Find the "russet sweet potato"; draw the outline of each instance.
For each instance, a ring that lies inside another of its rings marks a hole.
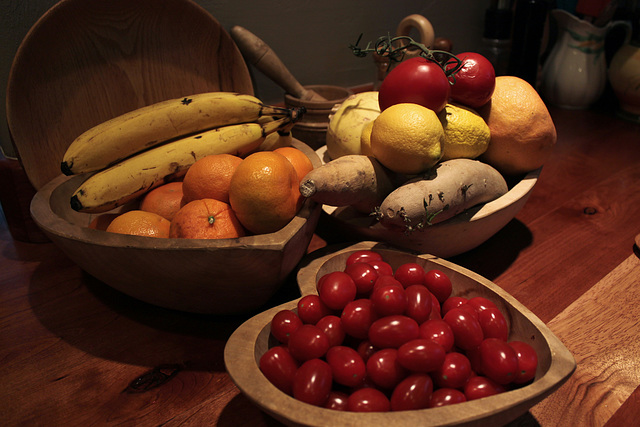
[[[425,174],[408,181],[389,194],[381,204],[377,213],[381,223],[388,228],[409,231],[426,227],[431,224],[439,223],[456,215],[473,206],[493,200],[505,194],[508,190],[507,183],[501,174],[491,166],[476,160],[460,158],[441,162]]]
[[[309,172],[301,182],[300,191],[303,196],[315,200],[316,202],[332,206],[351,206],[363,213],[370,214],[375,208],[381,204],[385,197],[399,185],[408,179],[404,176],[392,172],[380,164],[375,158],[363,155],[353,155],[341,156]]]

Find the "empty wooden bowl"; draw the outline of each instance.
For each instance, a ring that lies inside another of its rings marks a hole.
[[[473,207],[450,219],[407,234],[389,229],[380,224],[374,217],[363,214],[350,207],[338,207],[323,205],[324,216],[321,221],[326,222],[331,231],[339,233],[353,240],[373,240],[389,243],[397,247],[447,258],[466,252],[482,244],[511,221],[526,203],[541,173],[541,168],[527,174],[520,180],[512,184],[508,192],[498,199]],[[324,162],[329,161],[325,146],[316,151]]]
[[[326,273],[344,269],[346,258],[355,251],[365,249],[378,251],[394,269],[405,262],[417,262],[426,269],[438,268],[449,276],[453,284],[453,294],[467,297],[482,296],[493,301],[506,317],[510,327],[510,340],[522,340],[533,346],[537,352],[539,361],[535,379],[528,385],[500,394],[451,406],[411,411],[364,413],[355,413],[330,410],[306,404],[287,395],[271,384],[261,372],[258,365],[260,357],[276,342],[270,335],[270,322],[275,313],[284,309],[296,309],[297,300],[273,308],[249,319],[234,332],[228,341],[224,352],[226,368],[238,388],[251,400],[263,410],[287,425],[324,426],[377,426],[406,425],[436,426],[445,425],[500,425],[510,422],[552,393],[568,379],[575,369],[576,363],[570,352],[540,319],[506,292],[488,280],[466,269],[431,255],[417,255],[395,249],[380,243],[362,242],[346,248],[312,260],[298,272],[297,278],[302,295],[314,293],[317,280]]]
[[[70,177],[61,175],[40,189],[31,202],[31,214],[38,225],[52,241],[86,272],[121,292],[143,301],[163,307],[197,313],[216,314],[237,314],[257,309],[269,300],[303,257],[316,227],[320,213],[320,206],[307,200],[295,218],[278,232],[231,239],[210,240],[192,239],[170,239],[123,235],[87,228],[94,215],[75,212],[70,205],[70,196],[86,177],[81,175]],[[320,161],[312,149],[302,142],[294,140],[293,145],[306,153],[316,167]]]

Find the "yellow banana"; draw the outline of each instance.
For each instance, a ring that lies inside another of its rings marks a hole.
[[[242,156],[260,146],[266,136],[283,128],[290,124],[292,117],[285,117],[265,124],[247,123],[221,127],[164,144],[126,159],[89,177],[73,194],[70,201],[72,208],[77,211],[95,213],[105,212],[127,203],[159,185],[181,176],[197,160],[208,155],[226,153]]]
[[[281,130],[279,130],[268,135],[260,146],[258,150],[261,151],[272,151],[278,148],[283,147],[291,146],[293,138],[291,130],[293,123]]]
[[[142,151],[170,140],[210,129],[236,124],[254,122],[265,116],[285,117],[290,113],[288,109],[265,105],[257,98],[253,96],[229,92],[212,92],[193,95],[182,98],[164,101],[140,108],[109,120],[88,130],[75,139],[68,148],[61,163],[61,169],[64,174],[69,175],[97,171],[105,168]]]

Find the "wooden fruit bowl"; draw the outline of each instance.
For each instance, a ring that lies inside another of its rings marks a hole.
[[[453,294],[467,297],[482,296],[490,299],[500,308],[509,323],[511,340],[518,339],[529,343],[536,349],[539,360],[536,376],[533,382],[525,386],[497,395],[446,407],[409,411],[379,413],[353,413],[330,410],[303,403],[281,392],[266,379],[259,369],[259,359],[274,342],[270,334],[270,322],[275,313],[283,309],[296,309],[297,299],[273,308],[249,319],[234,332],[227,342],[224,354],[226,367],[234,382],[243,393],[263,410],[285,424],[313,426],[328,425],[352,426],[359,425],[367,426],[414,425],[428,426],[451,425],[500,425],[512,421],[559,388],[570,376],[576,368],[576,361],[568,350],[540,319],[498,286],[473,272],[431,255],[417,255],[392,248],[384,243],[362,242],[346,248],[312,260],[298,272],[297,278],[302,295],[314,293],[317,279],[326,273],[343,269],[348,256],[357,250],[368,249],[378,251],[394,269],[405,262],[417,262],[426,269],[437,268],[449,275],[453,284]]]
[[[493,201],[476,206],[450,219],[408,234],[388,229],[379,223],[374,217],[365,215],[350,207],[338,207],[323,205],[323,219],[331,229],[353,240],[372,240],[389,243],[397,247],[447,258],[466,252],[482,244],[511,221],[526,203],[541,173],[541,168],[527,174],[520,180],[511,185],[509,191],[501,197]],[[324,162],[328,161],[325,146],[316,151]]]
[[[31,203],[31,214],[38,225],[50,239],[86,272],[123,293],[149,303],[168,308],[191,312],[222,315],[247,312],[260,307],[276,292],[285,279],[294,269],[304,255],[315,230],[320,214],[320,205],[307,200],[295,218],[279,232],[232,239],[209,240],[199,239],[165,239],[117,234],[86,228],[94,215],[75,212],[70,205],[70,196],[86,176],[59,176],[38,191]],[[293,145],[306,153],[316,167],[320,161],[312,149],[302,142],[294,140]]]

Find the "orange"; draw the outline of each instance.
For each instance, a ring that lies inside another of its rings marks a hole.
[[[241,162],[232,178],[229,193],[231,207],[244,227],[255,234],[271,233],[279,230],[295,217],[298,208],[299,192],[298,176],[293,166],[282,154],[272,151],[264,151],[251,154]]]
[[[310,159],[300,150],[294,147],[286,146],[288,147],[282,147],[272,150],[285,156],[290,162],[293,166],[296,171],[299,181],[301,181],[314,167]]]
[[[112,221],[112,220],[116,218],[120,214],[110,213],[104,213],[106,214],[101,214],[93,218],[88,226],[88,228],[105,231]]]
[[[175,238],[212,239],[237,238],[245,235],[245,231],[228,204],[214,199],[205,199],[207,198],[192,201],[183,206],[176,214],[171,222],[170,231],[170,237]]]
[[[176,212],[180,209],[183,196],[183,186],[182,182],[170,182],[154,189],[147,193],[142,199],[140,203],[139,209],[145,211],[155,213],[170,221],[171,221]]]
[[[140,210],[133,210],[122,214],[111,221],[106,231],[115,233],[154,237],[160,237],[165,238],[169,237],[170,221],[157,214]]]
[[[501,76],[496,78],[496,86],[490,102],[477,110],[489,126],[490,134],[490,141],[487,149],[479,159],[491,165],[504,174],[511,175],[524,173],[540,168],[550,156],[557,139],[556,129],[546,106],[537,92],[529,83],[520,78],[512,76]]]
[[[184,177],[183,184],[183,205],[194,200],[209,198],[218,200],[229,204],[229,187],[231,179],[237,167],[242,160],[240,157],[229,154],[217,154],[203,157],[195,162],[188,170]]]

